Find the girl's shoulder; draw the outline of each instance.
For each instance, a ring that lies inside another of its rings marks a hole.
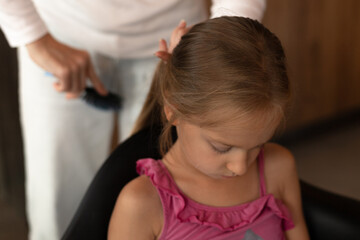
[[[288,168],[286,167],[291,167],[295,164],[295,160],[293,155],[290,150],[276,143],[266,143],[264,147],[264,156],[266,163],[270,166],[274,165],[274,167],[283,167]]]
[[[134,179],[124,186],[117,199],[110,222],[109,233],[113,229],[114,232],[118,232],[122,228],[126,229],[132,226],[139,226],[139,228],[135,228],[136,233],[132,233],[130,235],[139,234],[145,230],[148,235],[156,236],[161,231],[162,213],[162,205],[156,189],[152,184],[148,177],[143,175]],[[125,232],[120,231],[122,235]],[[145,228],[141,226],[149,226]]]
[[[141,175],[134,179],[124,186],[119,196],[130,200],[136,204],[140,203],[143,204],[146,202],[152,203],[152,202],[156,203],[159,199],[156,188],[152,184],[150,178],[145,175]]]
[[[291,151],[284,147],[278,144],[274,143],[267,143],[264,147],[264,173],[268,192],[273,193],[276,197],[280,197],[284,189],[284,183],[288,182],[289,180],[293,180],[294,176],[297,176],[296,169],[296,164],[295,159]]]
[[[134,208],[137,211],[150,212],[148,211],[154,212],[156,209],[161,211],[162,209],[161,201],[156,189],[149,178],[145,175],[141,175],[128,183],[122,190],[118,198],[126,202],[125,206]]]

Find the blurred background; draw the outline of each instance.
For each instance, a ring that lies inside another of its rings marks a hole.
[[[360,62],[360,0],[268,0],[268,6],[263,22],[281,40],[287,54],[289,75],[294,85],[294,102],[285,129],[275,140],[289,148],[295,155],[297,162],[299,175],[301,179],[314,185],[336,193],[360,200]],[[25,214],[24,183],[24,166],[20,124],[19,119],[17,68],[16,50],[10,48],[0,31],[0,239],[10,239],[19,240],[26,239],[27,229]]]

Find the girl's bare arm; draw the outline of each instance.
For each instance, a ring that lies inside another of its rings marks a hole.
[[[272,159],[266,159],[271,163],[269,175],[276,176],[273,182],[278,186],[275,188],[279,189],[279,197],[282,201],[287,207],[290,212],[295,227],[285,232],[286,238],[288,240],[309,240],[309,237],[303,214],[302,207],[300,186],[294,157],[290,151],[283,147],[276,144],[268,144],[272,146],[270,146],[269,151]]]

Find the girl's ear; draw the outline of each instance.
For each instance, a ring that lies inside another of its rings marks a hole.
[[[165,104],[164,107],[164,111],[167,121],[171,122],[172,125],[176,126],[178,124],[178,120],[174,118],[174,113],[173,109],[168,105],[170,104]]]

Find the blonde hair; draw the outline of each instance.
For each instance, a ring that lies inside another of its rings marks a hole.
[[[138,131],[146,127],[154,125],[161,125],[163,129],[160,139],[160,151],[163,156],[172,145],[171,128],[173,120],[179,118],[194,121],[200,125],[207,126],[219,123],[225,119],[208,118],[209,114],[216,110],[223,109],[230,106],[232,111],[239,116],[243,113],[250,113],[256,111],[278,111],[283,115],[290,98],[290,86],[286,70],[285,55],[279,39],[259,22],[248,18],[238,17],[219,17],[193,26],[189,32],[183,36],[178,45],[174,50],[168,62],[160,61],[154,75],[152,85],[145,104],[135,126],[134,131]],[[165,118],[163,109],[166,103],[174,113],[169,121]]]

